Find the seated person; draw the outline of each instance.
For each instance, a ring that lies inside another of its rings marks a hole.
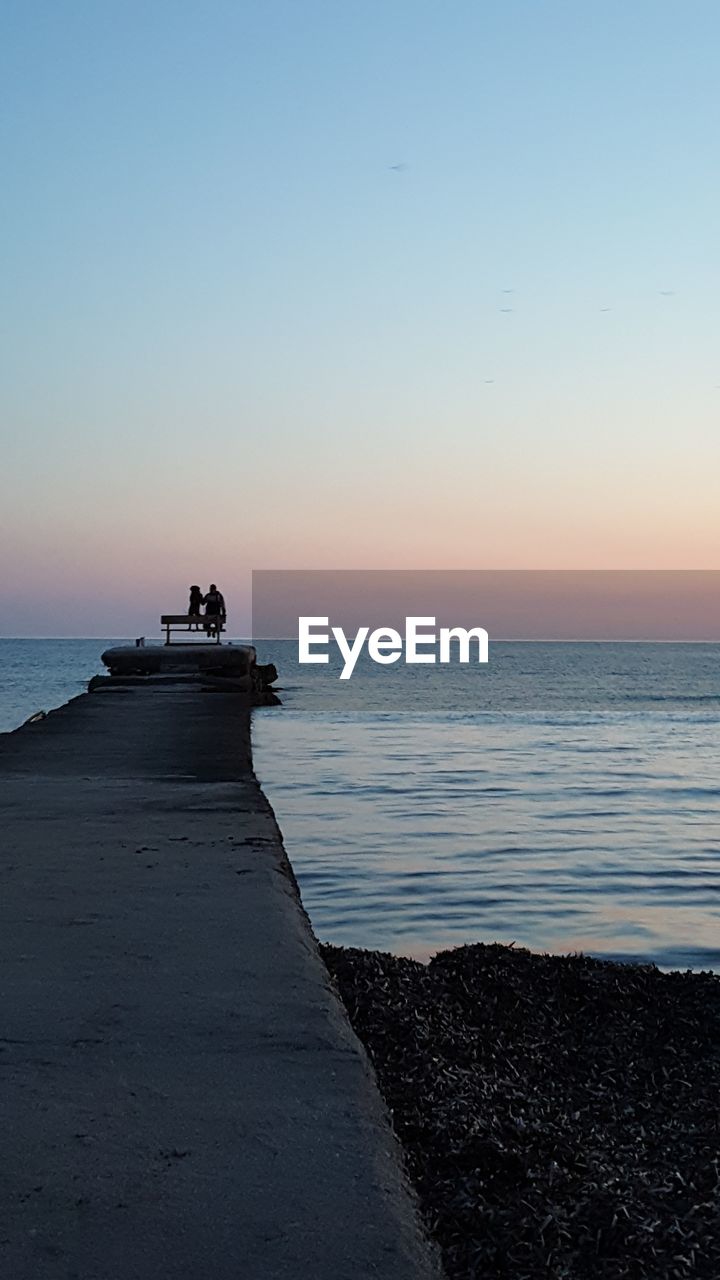
[[[205,610],[205,629],[208,635],[218,635],[220,626],[226,622],[226,610],[224,597],[215,584],[211,584],[209,591],[204,598]]]

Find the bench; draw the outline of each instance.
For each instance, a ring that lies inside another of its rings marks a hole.
[[[192,631],[203,632],[203,642],[211,636],[216,643],[220,643],[220,635],[226,628],[225,618],[202,615],[191,615],[186,613],[179,615],[162,615],[160,621],[162,626],[165,630],[165,645],[171,645],[171,633],[181,631],[186,633]],[[211,629],[205,635],[207,627]]]

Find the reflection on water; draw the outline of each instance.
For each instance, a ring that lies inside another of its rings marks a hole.
[[[649,958],[666,966],[720,968],[718,716],[720,709],[720,661],[716,646],[496,645],[492,681],[485,680],[475,707],[467,671],[459,672],[444,709],[442,687],[429,684],[426,712],[413,694],[403,705],[401,681],[395,681],[380,711],[376,684],[364,708],[361,688],[354,688],[346,706],[335,682],[317,689],[308,678],[285,689],[283,709],[254,715],[255,767],[275,808],[309,913],[320,938],[341,944],[376,947],[423,958],[442,947],[478,940],[507,942],[559,952],[579,950],[625,958]]]

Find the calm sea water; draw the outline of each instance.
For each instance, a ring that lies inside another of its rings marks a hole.
[[[673,967],[720,968],[720,645],[493,644],[487,668],[378,668],[363,662],[350,682],[338,682],[335,669],[304,668],[300,676],[286,644],[264,645],[260,657],[278,661],[284,706],[254,713],[255,768],[277,814],[315,931],[324,940],[425,957],[440,948],[469,941],[494,940],[559,952],[579,950],[621,958],[643,958]],[[106,641],[0,641],[0,729],[13,727],[39,708],[49,709],[84,689]]]

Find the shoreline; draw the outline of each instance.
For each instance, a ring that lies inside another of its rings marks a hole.
[[[548,956],[508,947],[477,944],[439,953],[427,966],[383,953],[324,946],[320,947],[357,1032],[369,1053],[403,1148],[425,1218],[440,1246],[448,1280],[556,1280],[716,1280],[720,1272],[719,1162],[720,1158],[720,976],[708,973],[664,973],[653,966],[626,964],[580,956]]]

